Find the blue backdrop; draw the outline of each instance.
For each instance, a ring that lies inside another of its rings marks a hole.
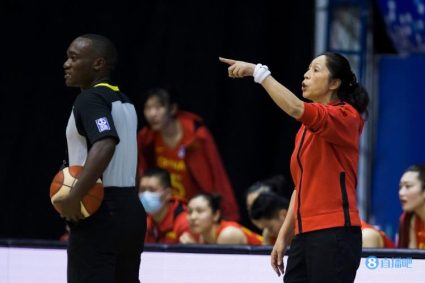
[[[417,53],[421,52],[425,52],[425,0],[378,0],[380,11],[386,24],[388,34],[392,40],[395,48],[401,53],[409,53],[413,52]]]
[[[372,211],[373,222],[381,227],[393,238],[398,228],[398,220],[401,213],[401,208],[398,196],[398,187],[400,178],[404,170],[409,166],[415,163],[425,163],[425,128],[424,124],[425,110],[425,91],[424,87],[425,77],[425,55],[414,55],[410,56],[385,56],[380,59],[379,64],[379,104],[376,141],[374,151],[374,158],[372,188]]]

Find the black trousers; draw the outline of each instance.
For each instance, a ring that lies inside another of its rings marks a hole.
[[[324,283],[353,283],[361,260],[362,246],[362,237],[360,227],[342,227],[338,228],[325,229],[312,232],[303,233],[295,236],[291,244],[283,282],[288,283]]]
[[[99,210],[90,217],[75,224],[70,224],[70,232],[69,243],[67,252],[68,256],[67,277],[69,283],[139,283],[140,258],[144,247],[144,240],[146,229],[146,214],[134,188],[105,188],[105,197]]]

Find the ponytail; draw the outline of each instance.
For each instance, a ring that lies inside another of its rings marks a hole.
[[[352,72],[349,61],[345,57],[338,53],[332,52],[326,52],[323,54],[327,60],[327,66],[329,70],[331,75],[331,79],[341,79],[341,85],[339,89],[337,94],[339,99],[350,104],[360,113],[367,117],[367,107],[369,103],[369,97],[367,92],[365,88],[358,82],[356,77],[354,73]]]
[[[343,101],[348,103],[354,107],[359,113],[364,115],[366,118],[368,114],[367,108],[369,101],[369,97],[367,92],[365,88],[360,84],[356,82],[353,86],[349,86],[347,90],[345,90],[341,88],[337,94],[339,98]]]

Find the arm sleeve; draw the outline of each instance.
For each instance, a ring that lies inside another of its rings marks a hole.
[[[90,145],[92,145],[97,141],[104,138],[109,137],[116,139],[118,145],[119,141],[119,138],[116,130],[111,112],[111,105],[98,94],[90,92],[83,92],[78,96],[74,106],[74,113],[76,121],[76,125],[79,133],[87,138]]]
[[[350,105],[346,103],[342,103],[338,105],[327,105],[316,103],[304,103],[304,112],[300,120],[304,124],[314,133],[325,139],[329,142],[340,145],[351,145],[360,135],[363,125],[363,121],[359,113]]]

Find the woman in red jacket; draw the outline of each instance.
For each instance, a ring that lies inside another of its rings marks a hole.
[[[291,245],[284,281],[289,282],[353,282],[361,259],[362,243],[361,224],[356,202],[357,169],[359,154],[359,140],[364,124],[362,116],[368,105],[368,95],[362,86],[358,83],[347,59],[340,54],[328,52],[315,58],[310,64],[304,76],[301,87],[303,97],[312,103],[306,103],[273,78],[267,66],[222,58],[219,59],[228,65],[228,77],[238,78],[252,75],[255,82],[260,83],[274,101],[282,110],[302,124],[296,136],[295,147],[290,163],[295,189],[292,195],[288,212],[272,251],[271,264],[278,275],[284,272],[283,256],[287,247]]]

